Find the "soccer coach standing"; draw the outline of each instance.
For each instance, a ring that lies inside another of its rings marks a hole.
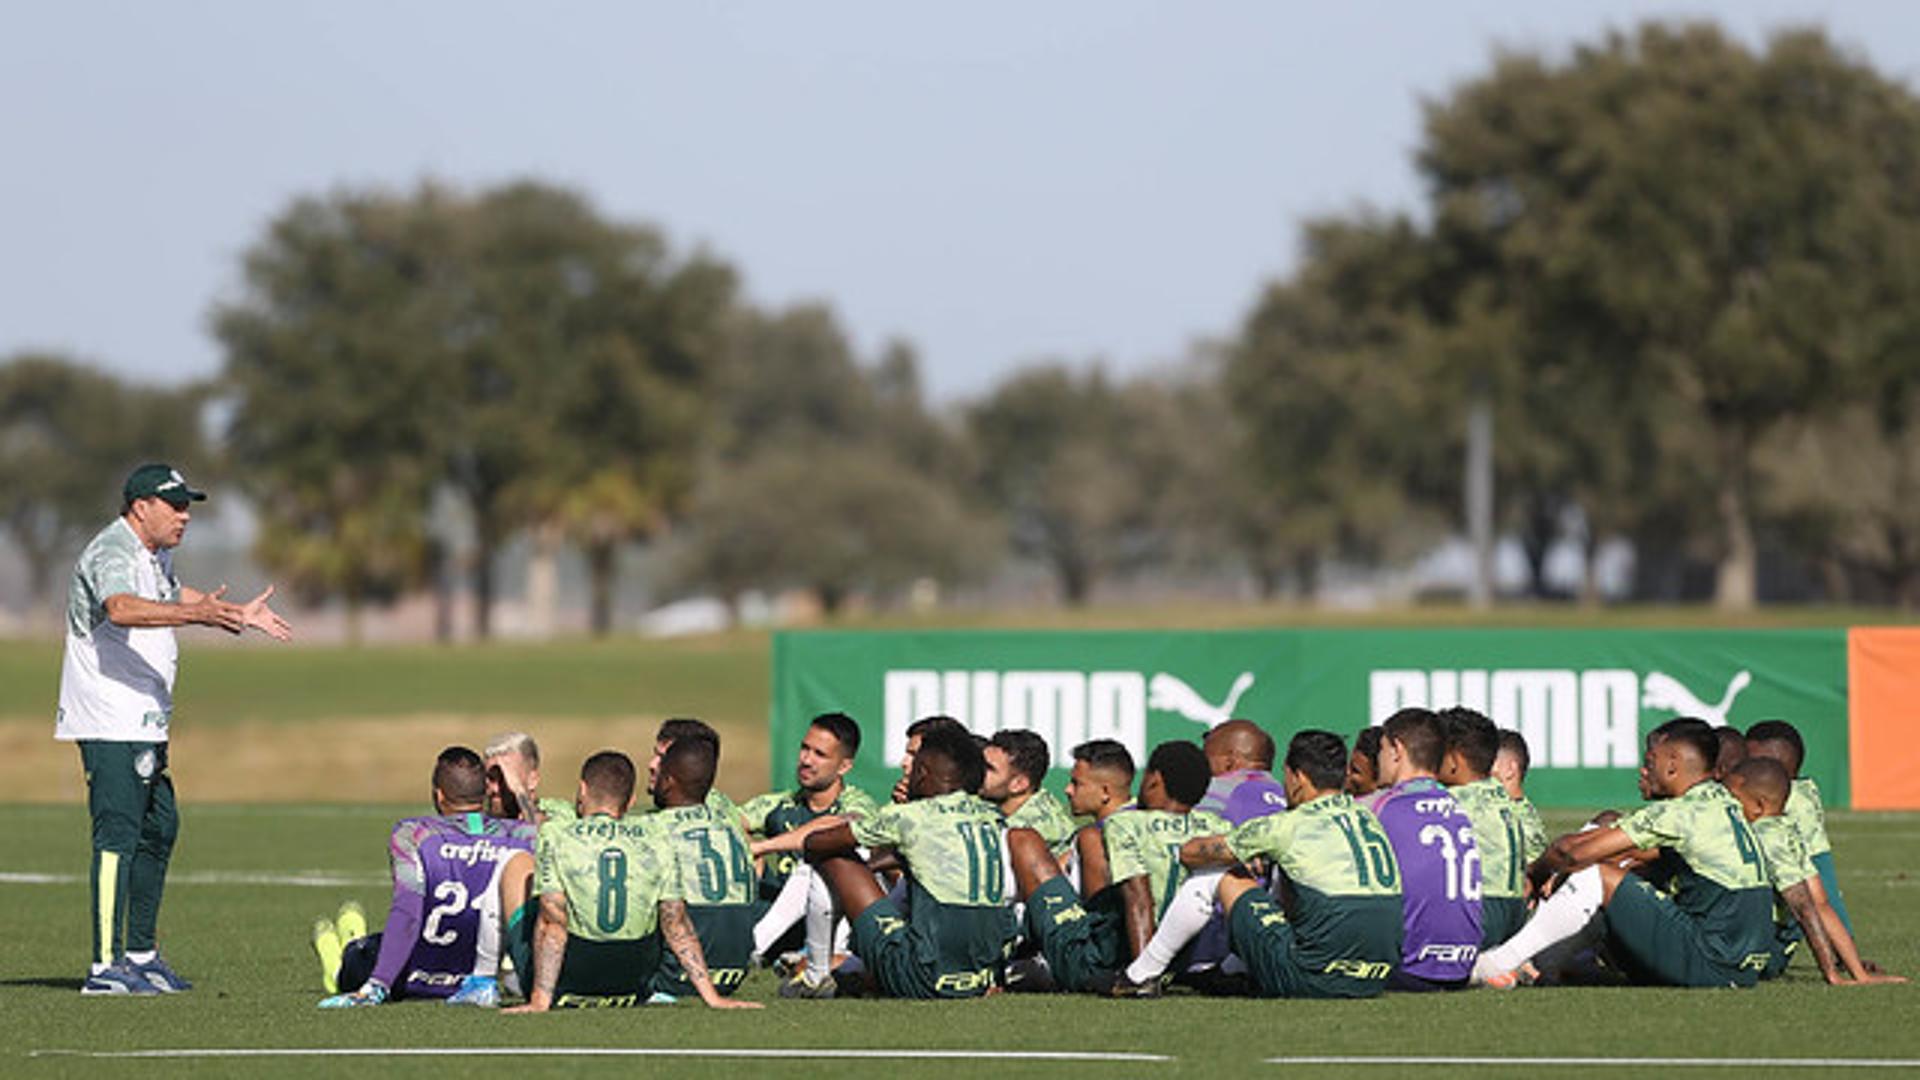
[[[76,563],[70,590],[55,739],[78,742],[87,781],[93,856],[91,869],[93,960],[82,994],[149,994],[190,989],[157,953],[156,924],[168,863],[178,826],[173,785],[168,773],[168,739],[177,662],[176,625],[201,624],[238,634],[251,627],[283,642],[292,636],[289,625],[268,607],[272,586],[244,605],[223,600],[225,586],[206,593],[182,586],[174,576],[170,551],[182,541],[192,502],[206,499],[168,465],[150,464],[135,469],[125,482],[122,514],[91,539]]]

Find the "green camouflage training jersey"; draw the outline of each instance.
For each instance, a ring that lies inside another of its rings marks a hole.
[[[1459,807],[1467,816],[1472,826],[1474,842],[1481,861],[1482,896],[1488,898],[1523,898],[1527,860],[1525,856],[1526,840],[1522,806],[1509,796],[1499,780],[1488,777],[1449,789]]]
[[[1319,797],[1286,811],[1245,821],[1227,834],[1228,848],[1242,862],[1263,857],[1272,861],[1281,873],[1281,898],[1288,922],[1295,928],[1295,947],[1303,966],[1312,971],[1338,970],[1349,957],[1352,941],[1371,941],[1381,924],[1399,930],[1402,916],[1399,866],[1381,823],[1373,813],[1342,792]]]
[[[1831,852],[1831,847],[1824,824],[1824,804],[1817,784],[1812,778],[1802,777],[1793,780],[1783,815],[1793,826],[1806,848],[1808,857],[1815,858]]]
[[[664,809],[651,816],[651,824],[667,834],[676,853],[686,901],[692,905],[745,905],[755,897],[755,878],[749,842],[737,814],[718,812],[708,803]]]
[[[807,803],[808,792],[798,788],[761,794],[750,799],[739,808],[749,832],[757,837],[769,838],[783,834],[819,817],[827,815],[842,815],[852,818],[870,816],[877,808],[875,801],[862,790],[844,784],[840,793],[825,810],[816,811]],[[771,898],[783,887],[800,857],[799,853],[787,852],[767,855],[759,878],[762,895]]]
[[[1542,856],[1550,844],[1542,815],[1530,799],[1524,796],[1514,801],[1522,828],[1522,851],[1524,863],[1528,865]]]
[[[857,844],[868,847],[894,847],[918,886],[940,904],[961,907],[999,907],[1005,899],[1001,852],[1005,823],[994,805],[966,792],[952,792],[938,796],[879,807],[874,814],[853,820],[852,831]]]
[[[616,819],[610,815],[596,814],[568,821],[550,820],[540,828],[536,856],[536,893],[564,893],[568,905],[568,936],[590,941],[625,941],[648,937],[656,932],[659,902],[684,899],[680,870],[671,839],[651,818]]]
[[[1737,968],[1773,947],[1772,884],[1756,840],[1737,800],[1718,781],[1701,781],[1679,797],[1649,803],[1620,821],[1617,826],[1637,848],[1660,848],[1660,856],[1645,872],[1649,880],[1672,897],[1675,904],[1700,924],[1703,946],[1712,960]]]
[[[1038,833],[1057,860],[1072,847],[1076,826],[1065,806],[1049,792],[1043,789],[1035,791],[1013,814],[1006,816],[1007,828],[1029,828]]]
[[[1114,813],[1100,824],[1107,849],[1111,881],[1116,884],[1145,875],[1155,902],[1156,919],[1163,916],[1175,893],[1188,877],[1190,872],[1180,861],[1180,848],[1193,837],[1226,835],[1234,828],[1225,818],[1210,811],[1196,810],[1184,814],[1158,810],[1127,809]]]

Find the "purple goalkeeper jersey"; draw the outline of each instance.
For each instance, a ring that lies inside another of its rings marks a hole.
[[[1376,810],[1400,867],[1404,923],[1402,971],[1424,979],[1443,982],[1464,981],[1471,973],[1481,939],[1481,869],[1470,821],[1444,786],[1431,777],[1419,777],[1393,785]]]
[[[399,994],[416,997],[448,997],[467,975],[497,973],[501,922],[498,904],[498,882],[505,863],[515,852],[533,852],[536,829],[533,823],[468,814],[406,818],[396,824],[389,841],[394,890],[372,978]]]
[[[1196,807],[1220,815],[1236,826],[1249,820],[1282,811],[1287,806],[1284,788],[1268,771],[1248,768],[1213,776],[1205,795]]]

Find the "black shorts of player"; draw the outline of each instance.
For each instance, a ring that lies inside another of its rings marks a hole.
[[[716,990],[724,996],[730,996],[744,983],[754,940],[755,906],[752,902],[727,905],[687,905],[688,914],[700,940],[710,979]],[[659,970],[652,980],[651,990],[680,997],[697,994],[671,951],[662,954]]]
[[[1634,983],[1697,988],[1724,987],[1751,987],[1757,983],[1762,964],[1743,968],[1719,962],[1707,952],[1698,922],[1666,898],[1660,896],[1648,881],[1630,876],[1621,882],[1603,910],[1606,925],[1608,952]]]
[[[1102,901],[1114,891],[1109,889],[1084,904],[1065,877],[1054,877],[1035,890],[1027,900],[1025,917],[1030,937],[1037,942],[1058,987],[1073,992],[1094,992],[1110,980],[1114,972],[1126,965],[1123,925],[1113,904]]]
[[[1525,900],[1517,897],[1482,897],[1482,952],[1504,943],[1523,927],[1529,914]]]
[[[877,900],[851,922],[853,948],[887,997],[912,999],[965,998],[983,996],[995,982],[1004,939],[1003,908],[942,905],[917,889],[913,898],[913,921],[903,918],[891,900]]]
[[[645,1005],[652,992],[651,983],[659,968],[662,951],[661,938],[657,931],[642,938],[616,941],[590,941],[578,938],[569,938],[553,1000],[553,1008],[607,1008]]]
[[[1227,922],[1233,951],[1247,964],[1257,996],[1296,998],[1366,998],[1381,995],[1388,975],[1399,952],[1398,930],[1402,904],[1396,896],[1353,898],[1355,905],[1374,906],[1375,901],[1390,901],[1378,906],[1381,919],[1356,921],[1380,923],[1380,933],[1362,933],[1351,951],[1362,955],[1317,965],[1302,959],[1294,929],[1272,898],[1261,889],[1248,890],[1234,903]],[[1378,959],[1364,958],[1371,953]]]

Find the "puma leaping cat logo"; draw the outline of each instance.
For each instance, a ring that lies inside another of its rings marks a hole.
[[[1234,681],[1224,702],[1217,707],[1205,699],[1186,682],[1174,675],[1162,672],[1155,675],[1150,679],[1148,708],[1176,713],[1191,721],[1205,725],[1210,729],[1232,719],[1238,702],[1256,680],[1252,672],[1242,672]]]
[[[1710,705],[1697,698],[1688,688],[1672,677],[1660,672],[1648,673],[1644,683],[1642,707],[1673,712],[1677,715],[1698,717],[1717,727],[1726,725],[1728,714],[1736,697],[1752,682],[1750,671],[1742,670],[1733,677],[1718,704]]]

